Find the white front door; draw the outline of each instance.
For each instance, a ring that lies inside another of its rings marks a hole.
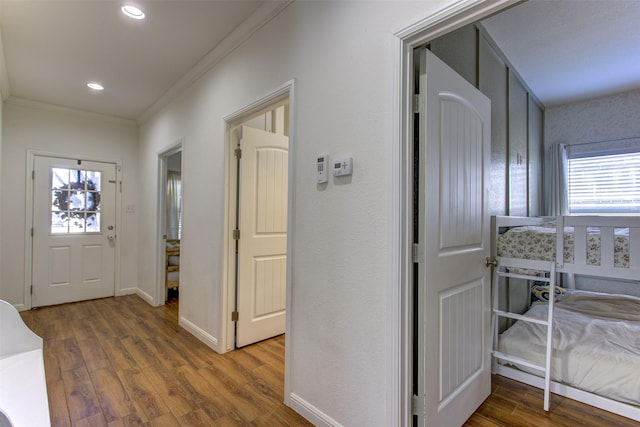
[[[490,100],[452,70],[426,48],[421,54],[420,89],[423,110],[420,115],[418,214],[419,239],[418,286],[418,400],[424,404],[419,419],[419,426],[453,427],[462,425],[490,393],[490,270],[483,265],[490,249],[490,229],[488,211],[490,136]]]
[[[236,346],[240,347],[284,333],[285,327],[287,240],[288,168],[288,137],[248,127],[242,126],[239,189],[239,225],[240,239],[238,243],[237,302],[238,319],[236,330]]]
[[[115,295],[115,260],[116,164],[110,163],[94,162],[36,155],[34,159],[33,196],[32,306],[37,307]]]

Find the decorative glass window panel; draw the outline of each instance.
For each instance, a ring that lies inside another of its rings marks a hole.
[[[51,168],[51,216],[50,233],[56,234],[100,233],[101,171],[60,168]]]

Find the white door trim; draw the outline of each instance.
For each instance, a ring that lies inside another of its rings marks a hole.
[[[413,327],[412,258],[411,254],[412,238],[413,121],[412,100],[414,69],[414,49],[425,44],[429,41],[498,12],[521,0],[461,0],[419,21],[400,30],[394,34],[394,112],[394,139],[392,149],[392,229],[390,245],[393,250],[391,286],[388,293],[387,348],[389,364],[387,370],[387,426],[408,426],[412,424],[412,341]]]
[[[35,161],[36,156],[70,159],[80,159],[88,161],[114,164],[116,167],[116,177],[117,185],[121,186],[122,168],[122,162],[118,160],[99,158],[94,156],[73,154],[67,154],[36,150],[27,149],[25,173],[26,173],[25,186],[25,194],[26,198],[25,211],[27,218],[25,222],[24,239],[25,237],[25,262],[24,266],[23,303],[15,305],[18,310],[27,310],[32,308],[31,290],[33,262],[33,238],[30,231],[34,228],[33,216],[33,210],[34,180],[32,179]],[[121,280],[120,239],[116,238],[115,243],[115,264],[114,293],[116,296],[123,295],[121,288]],[[119,187],[116,192],[115,221],[116,233],[122,224],[121,217],[121,192]]]
[[[293,309],[291,304],[292,298],[292,267],[295,255],[293,248],[293,239],[295,232],[293,225],[294,212],[295,172],[294,162],[296,149],[295,106],[295,80],[291,80],[246,106],[224,117],[225,127],[225,180],[224,247],[223,270],[221,304],[221,320],[222,330],[219,351],[224,352],[232,350],[234,346],[234,325],[231,319],[232,308],[235,307],[235,246],[230,231],[235,220],[235,194],[231,190],[235,188],[236,182],[233,150],[237,141],[232,140],[231,129],[245,121],[251,116],[278,102],[288,99],[289,111],[288,199],[287,226],[287,251],[288,257],[286,271],[286,310],[287,314],[285,325],[285,374],[284,395],[285,403],[291,405],[290,388],[290,372],[291,348],[289,341]]]
[[[158,166],[158,171],[157,192],[158,196],[157,215],[157,224],[158,228],[156,234],[157,243],[156,266],[156,288],[153,296],[143,295],[138,289],[138,294],[153,306],[160,306],[165,304],[165,272],[166,252],[164,235],[166,234],[166,216],[167,190],[168,158],[172,155],[182,151],[181,166],[181,170],[183,170],[184,160],[184,138],[179,138],[169,146],[157,152]]]

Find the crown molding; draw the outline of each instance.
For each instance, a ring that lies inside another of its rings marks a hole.
[[[232,52],[261,28],[270,21],[293,2],[295,0],[267,0],[248,18],[239,25],[235,30],[213,49],[197,64],[163,95],[150,106],[136,121],[139,125],[145,122],[167,105],[179,94],[198,80],[209,71],[226,56]]]
[[[60,113],[112,123],[117,124],[133,126],[137,125],[135,121],[130,119],[126,119],[118,117],[90,112],[62,106],[13,96],[9,96],[5,101],[6,104],[14,105],[27,108],[36,109]]]

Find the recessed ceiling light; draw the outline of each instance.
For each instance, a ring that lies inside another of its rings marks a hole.
[[[135,19],[140,20],[145,18],[145,14],[142,10],[135,6],[131,5],[126,5],[121,8],[121,9],[124,14],[131,18]]]
[[[101,91],[104,90],[104,87],[100,84],[96,82],[91,82],[87,83],[87,86],[92,89],[97,91]]]

